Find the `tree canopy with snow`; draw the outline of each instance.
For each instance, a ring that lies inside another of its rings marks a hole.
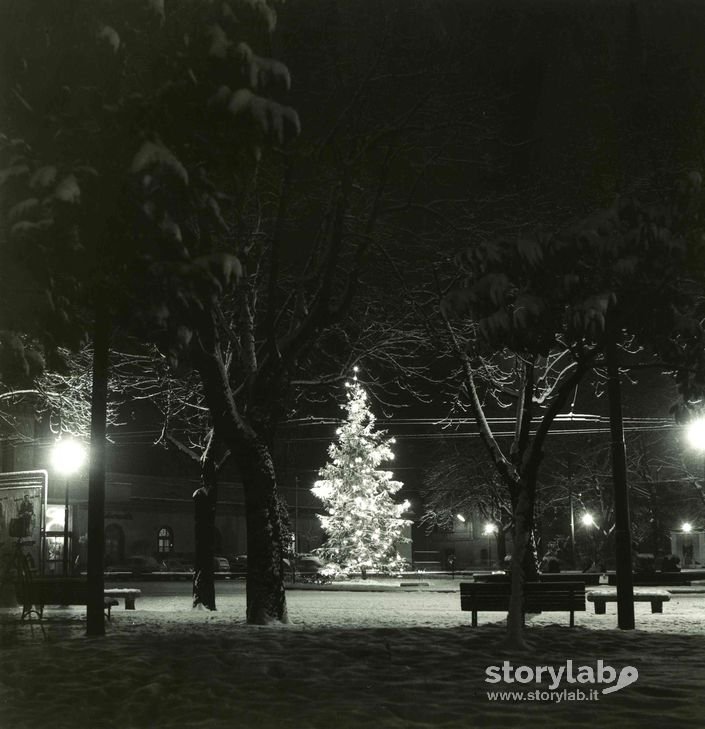
[[[513,510],[512,596],[508,624],[508,643],[522,646],[522,594],[524,577],[536,573],[533,539],[536,493],[545,458],[547,436],[578,385],[595,373],[599,384],[607,383],[612,428],[614,493],[626,494],[626,465],[621,417],[620,374],[630,368],[667,372],[674,376],[686,406],[702,395],[704,330],[702,325],[703,189],[701,174],[694,170],[675,181],[672,191],[619,197],[610,208],[601,209],[553,234],[474,243],[458,255],[451,284],[439,308],[452,349],[460,365],[464,380],[461,395],[471,411],[493,466],[508,488]],[[486,415],[488,401],[515,408],[515,432],[507,449],[497,437]],[[627,575],[631,565],[628,508],[619,509],[625,526],[617,529]]]
[[[346,421],[337,431],[338,439],[329,448],[329,463],[319,471],[320,480],[316,482],[312,491],[325,504],[327,514],[318,516],[328,539],[321,549],[322,555],[345,571],[365,573],[369,570],[387,571],[401,568],[404,561],[397,549],[398,543],[405,540],[402,534],[404,526],[410,522],[401,517],[410,505],[407,501],[396,503],[392,497],[404,486],[402,482],[393,480],[393,473],[379,467],[395,458],[391,447],[396,440],[375,429],[375,418],[368,404],[366,392],[356,378],[347,384]]]
[[[282,102],[291,82],[285,64],[267,57],[277,13],[269,0],[184,1],[140,0],[37,5],[11,0],[0,9],[0,44],[3,48],[2,125],[0,140],[0,330],[33,334],[49,355],[65,349],[80,350],[93,333],[94,362],[102,363],[92,392],[106,392],[111,333],[127,332],[146,344],[155,344],[176,374],[198,371],[218,438],[242,457],[248,515],[248,621],[286,620],[274,472],[270,457],[236,408],[220,345],[221,301],[234,294],[244,269],[236,221],[242,200],[252,194],[255,172],[264,149],[282,147],[300,133],[297,111]],[[5,306],[18,289],[31,292],[32,316],[18,305]],[[267,460],[256,473],[262,480],[251,486],[253,465],[263,452]],[[245,327],[227,327],[235,338]],[[97,625],[103,628],[102,596]],[[20,354],[15,338],[11,355]],[[93,432],[97,444],[105,441]]]

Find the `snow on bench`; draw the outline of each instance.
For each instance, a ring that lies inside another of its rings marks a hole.
[[[125,602],[125,610],[135,610],[135,599],[141,596],[141,590],[134,588],[106,588],[104,591],[104,596],[112,598],[123,598]]]
[[[633,596],[634,602],[651,602],[651,613],[663,613],[663,602],[671,601],[671,593],[665,590],[636,591]],[[594,590],[587,593],[586,597],[588,602],[593,602],[595,606],[595,614],[606,614],[606,602],[616,602],[618,598],[616,590]]]

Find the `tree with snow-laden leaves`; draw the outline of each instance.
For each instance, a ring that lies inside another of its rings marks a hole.
[[[323,556],[346,572],[362,572],[363,577],[368,570],[386,571],[402,568],[403,560],[397,549],[397,544],[404,540],[402,530],[409,521],[401,517],[409,506],[409,502],[395,503],[392,496],[404,486],[401,482],[393,480],[393,472],[379,469],[383,463],[393,460],[394,456],[391,446],[395,441],[384,432],[375,430],[375,418],[368,405],[365,391],[356,378],[347,384],[346,422],[337,430],[338,440],[329,447],[330,462],[318,472],[320,477],[311,491],[324,502],[327,514],[318,516],[328,539],[321,550]]]
[[[695,171],[675,182],[672,193],[662,192],[658,198],[620,197],[611,208],[600,210],[549,236],[540,232],[529,238],[473,242],[456,259],[457,268],[438,308],[449,342],[461,368],[463,380],[459,398],[472,413],[491,462],[510,493],[513,520],[512,589],[507,626],[507,645],[523,647],[523,584],[536,573],[532,539],[537,485],[544,465],[547,436],[578,385],[594,373],[605,383],[609,401],[612,445],[620,629],[634,628],[631,570],[631,544],[620,377],[626,369],[650,369],[673,374],[685,403],[692,403],[703,394],[696,382],[704,381],[703,369],[702,282],[705,247],[702,227],[704,198],[701,174]],[[502,407],[515,407],[514,435],[507,448],[495,434],[487,415],[487,403],[493,400]]]
[[[244,269],[232,221],[238,216],[240,199],[248,196],[263,149],[282,148],[300,132],[297,113],[281,101],[291,83],[287,67],[266,55],[277,14],[268,0],[188,1],[138,0],[30,5],[12,0],[0,8],[0,35],[4,70],[0,94],[3,122],[0,132],[0,296],[14,295],[17,288],[31,291],[32,317],[21,311],[1,327],[33,334],[50,354],[60,346],[78,350],[93,332],[94,370],[92,439],[103,450],[111,333],[125,330],[147,344],[155,344],[178,375],[192,367],[202,380],[215,435],[242,466],[248,509],[248,622],[286,620],[277,494],[273,463],[256,430],[237,410],[217,331],[222,300],[235,292]],[[104,454],[94,446],[89,493],[89,547],[88,574],[92,589],[87,622],[89,634],[103,634],[102,577]],[[214,489],[204,488],[205,495],[214,503]]]

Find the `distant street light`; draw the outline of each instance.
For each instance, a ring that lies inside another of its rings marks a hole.
[[[685,522],[681,525],[681,529],[684,535],[683,543],[682,547],[684,568],[692,566],[693,550],[692,540],[688,536],[692,531],[693,527],[689,522]]]
[[[705,484],[705,418],[700,418],[693,420],[687,425],[686,432],[686,438],[691,447],[699,451],[703,454],[703,466],[704,486]]]
[[[705,418],[698,418],[689,423],[686,429],[686,437],[690,445],[697,450],[705,452]]]
[[[488,568],[491,568],[491,543],[492,537],[497,531],[497,525],[493,523],[489,522],[484,525],[483,530],[483,534],[487,536],[488,540]]]
[[[63,575],[68,577],[69,514],[69,477],[77,472],[85,462],[87,458],[87,452],[85,446],[76,440],[60,438],[53,447],[51,457],[52,465],[57,472],[64,476],[65,480],[64,527],[62,560],[63,566]]]
[[[705,418],[698,418],[689,423],[686,430],[686,436],[689,443],[693,448],[701,452],[703,456],[703,486],[698,488],[702,496],[702,488],[705,488]],[[692,544],[688,539],[688,545],[684,545],[684,566],[688,566],[692,557]],[[691,523],[685,522],[682,526],[682,530],[685,534],[689,534],[692,530]]]
[[[582,515],[581,519],[581,523],[587,528],[592,528],[597,526],[594,517],[588,511]],[[597,544],[595,532],[591,532],[592,549],[593,554],[592,557],[594,563],[597,563]]]
[[[465,523],[466,519],[465,518],[462,514],[458,513],[456,516],[456,517],[461,523]]]

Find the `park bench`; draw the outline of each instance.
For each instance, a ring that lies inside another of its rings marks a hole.
[[[574,611],[585,611],[585,584],[581,582],[537,582],[524,583],[524,613],[536,613],[544,611],[566,611],[570,613],[570,626],[574,627]],[[477,612],[508,611],[511,592],[511,583],[507,581],[460,583],[461,610],[472,612],[472,627],[477,627]]]
[[[106,588],[103,595],[107,598],[123,598],[124,600],[126,610],[135,610],[135,599],[141,596],[141,590],[134,588]]]
[[[23,607],[21,621],[35,613],[42,620],[45,605],[87,605],[88,599],[88,582],[80,578],[46,577],[36,577],[29,580],[16,584],[16,594]],[[139,590],[123,590],[116,588],[111,588],[104,591],[104,608],[107,619],[111,620],[111,608],[119,604],[117,597],[124,597],[126,609],[134,609],[134,599],[140,594]]]
[[[633,598],[635,602],[651,602],[651,613],[663,613],[663,603],[671,600],[671,594],[665,590],[652,590],[635,592]],[[606,614],[606,602],[617,602],[617,592],[614,590],[595,590],[587,593],[587,600],[594,603],[595,607],[595,614]]]

